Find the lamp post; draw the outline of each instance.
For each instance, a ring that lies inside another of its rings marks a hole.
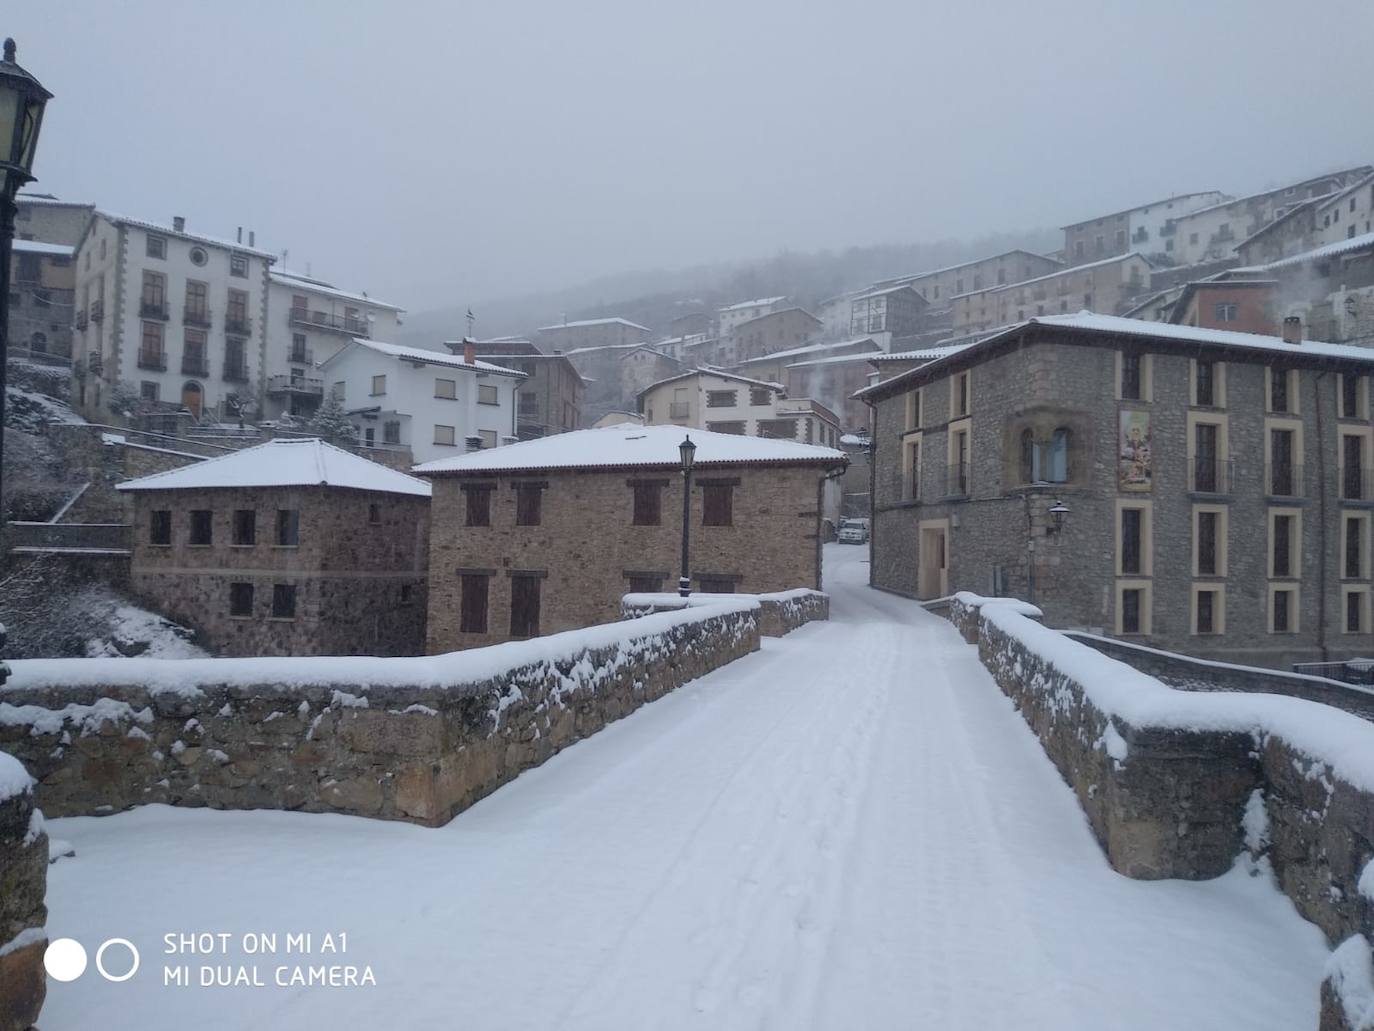
[[[52,96],[33,76],[16,64],[16,46],[13,38],[6,38],[3,47],[3,59],[0,63],[0,173],[4,180],[0,187],[0,536],[3,532],[3,431],[6,390],[6,371],[9,330],[9,293],[12,246],[17,208],[15,198],[20,187],[34,178],[31,171],[45,105]],[[10,670],[0,660],[0,685],[4,684]],[[4,644],[4,631],[0,626],[0,649]]]
[[[691,504],[691,478],[696,446],[688,435],[679,446],[683,483],[683,504],[679,593],[681,597],[689,597],[691,592],[691,581],[689,551],[689,539]]]

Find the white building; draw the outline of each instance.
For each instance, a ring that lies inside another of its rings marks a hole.
[[[452,456],[469,449],[490,448],[516,440],[517,392],[525,374],[476,359],[472,344],[460,355],[357,338],[319,365],[325,389],[340,402],[359,432],[360,442],[369,446],[409,447],[416,463]]]
[[[286,413],[306,417],[318,407],[324,393],[317,367],[348,345],[355,337],[388,340],[396,337],[403,308],[368,296],[338,289],[328,282],[282,269],[269,272],[269,289],[264,416],[275,419]]]
[[[745,322],[784,309],[790,305],[787,296],[775,296],[739,302],[719,309],[717,315],[717,338],[722,340],[731,334],[736,327]]]
[[[789,398],[781,384],[714,370],[698,370],[665,379],[650,385],[638,395],[638,404],[646,425],[676,425],[718,432],[783,439],[834,446],[840,435],[839,418],[829,409],[810,398]]]
[[[76,404],[89,418],[108,422],[110,395],[116,385],[170,411],[183,407],[197,418],[232,419],[239,417],[241,404],[260,398],[263,388],[268,277],[273,255],[245,244],[187,231],[183,217],[174,218],[171,226],[95,211],[77,247],[73,360],[76,373]]]

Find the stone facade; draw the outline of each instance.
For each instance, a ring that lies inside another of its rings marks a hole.
[[[523,771],[685,683],[759,649],[760,607],[746,598],[687,613],[666,613],[507,650],[498,658],[452,655],[443,660],[381,659],[364,666],[340,660],[294,659],[242,665],[230,672],[207,660],[126,660],[116,669],[99,660],[69,660],[58,683],[16,661],[15,678],[0,704],[0,745],[24,760],[38,779],[38,799],[52,816],[103,814],[149,803],[220,808],[336,812],[438,826]]]
[[[1360,437],[1369,465],[1371,422],[1365,401],[1350,419],[1337,414],[1343,375],[1358,376],[1358,398],[1365,398],[1374,365],[1305,355],[1300,344],[1284,351],[1206,349],[1150,336],[1145,322],[1138,339],[1031,324],[874,388],[874,458],[873,585],[925,599],[963,589],[1029,598],[1042,607],[1050,624],[1128,635],[1141,643],[1213,659],[1282,667],[1297,661],[1346,658],[1368,652],[1370,498],[1342,498],[1349,485],[1340,474],[1345,436]],[[1131,412],[1149,420],[1149,482],[1122,484],[1121,417]],[[1036,483],[1021,454],[1026,431],[1041,455],[1060,429],[1067,431],[1063,469],[1042,471]],[[1275,494],[1270,432],[1276,428],[1296,434],[1288,494]],[[1123,507],[1141,511],[1139,564],[1126,566],[1117,540]],[[1200,512],[1215,514],[1217,558],[1210,573],[1195,563]],[[1292,516],[1288,576],[1272,567],[1276,515]],[[1118,400],[1123,354],[1140,358],[1142,400]],[[1196,405],[1197,355],[1214,357],[1214,405]],[[1271,368],[1288,370],[1291,413],[1271,412]],[[1220,427],[1215,461],[1198,460],[1195,440],[1199,421]],[[1292,590],[1289,630],[1272,629],[1273,590]],[[1211,634],[1198,624],[1196,592],[1218,590]],[[1136,633],[1123,622],[1124,590],[1139,590],[1143,613]],[[1350,593],[1365,597],[1363,622],[1349,633],[1344,622]],[[1352,521],[1361,556],[1348,569],[1345,536]],[[1060,531],[1048,511],[1058,500],[1070,509]],[[951,411],[964,376],[968,416]],[[910,468],[919,450],[919,476],[914,483]],[[911,424],[917,392],[920,424]]]
[[[563,355],[544,355],[528,341],[493,341],[477,343],[478,359],[522,372],[527,376],[518,389],[516,434],[522,441],[581,428],[583,398],[585,383],[570,360]],[[445,342],[450,350],[461,351],[463,342]]]
[[[433,653],[512,640],[512,599],[518,578],[535,581],[522,587],[538,597],[537,631],[543,635],[618,619],[620,599],[627,591],[672,589],[679,575],[683,475],[675,468],[635,467],[606,470],[578,469],[529,473],[437,474],[433,478],[428,650]],[[692,478],[691,551],[694,590],[731,590],[754,594],[821,585],[819,528],[822,469],[802,464],[699,467]],[[733,485],[731,526],[703,526],[704,488],[710,484]],[[486,581],[468,588],[481,590],[486,606],[485,631],[462,631],[464,577]],[[659,495],[659,521],[653,525],[634,525],[634,483],[646,483]],[[540,493],[538,525],[517,525],[517,489],[523,483]],[[472,489],[490,493],[490,526],[466,526],[467,495]]]
[[[1024,281],[1053,272],[1064,267],[1062,263],[1050,257],[1023,250],[1014,250],[987,258],[874,283],[874,288],[908,285],[933,307],[945,307],[954,296],[991,287]],[[844,315],[847,321],[852,313],[847,300],[843,304]]]
[[[72,306],[74,298],[74,252],[70,246],[18,239],[14,241],[10,275],[10,297],[8,313],[8,354],[28,353],[40,361],[45,355],[56,359],[70,358],[72,346]]]
[[[723,364],[731,365],[774,352],[803,346],[820,333],[823,323],[813,315],[798,306],[774,311],[737,324],[727,333],[723,331],[719,339],[718,358]]]
[[[37,810],[35,792],[30,788],[0,799],[0,1031],[24,1031],[36,1022],[46,994],[46,977],[42,959],[47,946],[45,897],[48,862],[48,837],[43,828],[43,814]],[[10,774],[18,764],[10,755],[0,752],[0,762]]]
[[[952,298],[953,331],[956,335],[987,331],[1032,317],[1071,313],[1084,310],[1113,314],[1123,311],[1128,300],[1150,290],[1151,264],[1140,255],[1132,253],[1051,273],[1029,281],[991,287]]]
[[[627,594],[621,601],[621,614],[624,619],[638,618],[652,613],[715,606],[726,600],[753,600],[759,604],[759,627],[761,636],[782,637],[810,621],[829,619],[829,596],[819,591],[802,588],[794,590],[761,595],[694,595],[684,598],[676,594]]]
[[[316,486],[134,492],[132,590],[157,610],[201,633],[208,648],[220,655],[414,655],[423,652],[426,603],[429,503],[424,497]],[[276,545],[280,511],[299,513],[298,545]],[[207,546],[191,544],[192,510],[211,512],[211,543]],[[254,511],[254,545],[235,545],[235,512]],[[252,584],[251,615],[231,615],[232,584]],[[153,512],[170,512],[171,544],[151,544]],[[294,589],[293,615],[273,616],[277,585]]]

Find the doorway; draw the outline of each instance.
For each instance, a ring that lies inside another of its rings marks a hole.
[[[949,588],[948,579],[948,520],[937,520],[921,523],[919,529],[918,582],[917,596],[921,600],[929,600],[947,596]]]
[[[202,410],[203,392],[199,383],[193,381],[189,381],[184,384],[182,392],[182,404],[196,420],[200,419]]]

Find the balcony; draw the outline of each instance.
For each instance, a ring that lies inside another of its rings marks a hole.
[[[75,328],[79,331],[84,331],[88,324],[86,310],[81,310],[76,313],[75,322]]]
[[[1353,466],[1341,466],[1340,473],[1341,499],[1349,501],[1369,501],[1374,500],[1374,470]]]
[[[946,469],[944,497],[967,497],[970,493],[970,471],[968,462],[950,464]]]
[[[291,324],[307,328],[328,330],[358,337],[369,337],[369,327],[366,319],[355,316],[341,315],[328,312],[303,308],[292,308],[288,317]]]
[[[268,377],[267,390],[268,395],[278,395],[282,394],[308,396],[323,398],[323,382],[321,378],[295,376],[279,374]]]
[[[101,374],[103,370],[103,355],[99,352],[90,352],[87,356],[87,364],[90,372],[97,375]]]
[[[227,382],[247,383],[249,379],[248,371],[245,363],[241,361],[226,361],[223,367],[222,378]]]
[[[225,333],[229,335],[245,337],[251,335],[251,321],[246,319],[231,317],[226,317],[225,324]]]
[[[169,318],[167,305],[163,302],[154,302],[147,299],[141,299],[139,307],[139,317],[165,321]]]
[[[313,364],[313,350],[301,347],[293,347],[290,352],[288,358],[289,362],[297,364],[305,364],[309,365]]]
[[[183,355],[181,363],[181,374],[186,375],[205,377],[209,377],[209,363],[205,356]]]
[[[1272,497],[1305,497],[1303,469],[1301,465],[1279,462],[1266,465],[1265,485],[1266,493]]]
[[[211,327],[211,316],[208,310],[188,308],[184,310],[182,321],[184,325],[197,327],[208,329]]]
[[[137,366],[141,369],[157,371],[167,371],[167,358],[165,352],[152,352],[140,350],[137,359]]]
[[[91,322],[100,323],[103,319],[103,301],[97,300],[91,303],[89,318]]]
[[[679,420],[685,420],[689,418],[690,410],[690,406],[689,402],[675,402],[670,402],[669,411],[669,415],[670,419]]]
[[[1229,494],[1233,491],[1233,461],[1210,457],[1196,456],[1190,466],[1189,490],[1196,493]]]

